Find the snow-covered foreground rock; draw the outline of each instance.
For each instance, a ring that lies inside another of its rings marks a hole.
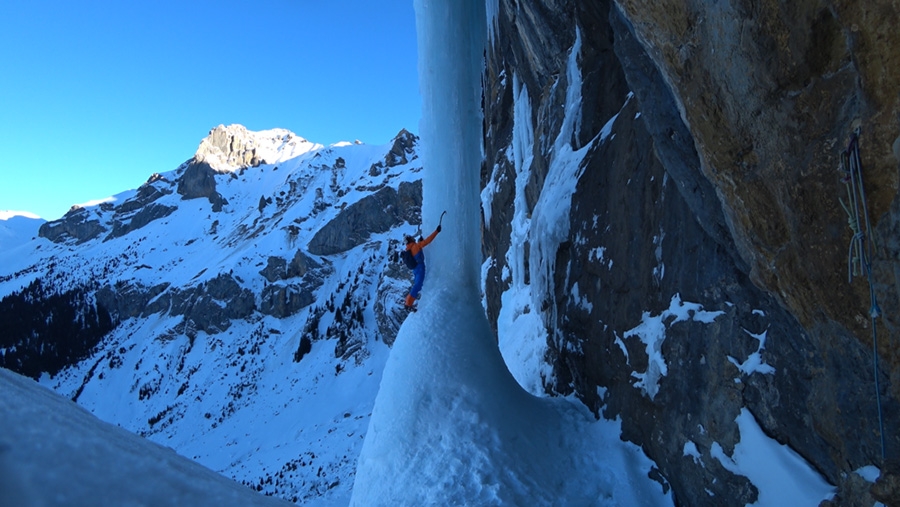
[[[30,379],[0,367],[0,498],[0,505],[22,507],[63,505],[81,507],[139,505],[153,506],[172,505],[209,506],[239,505],[244,506],[266,506],[291,505],[281,500],[264,496],[177,454],[172,450],[100,420],[74,403],[42,387]]]

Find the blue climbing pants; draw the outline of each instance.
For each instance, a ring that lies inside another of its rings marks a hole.
[[[414,281],[412,287],[410,291],[410,295],[414,298],[418,298],[423,285],[425,274],[425,267],[424,263],[420,263],[413,269],[414,277]]]

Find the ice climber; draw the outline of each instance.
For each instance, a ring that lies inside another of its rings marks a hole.
[[[407,265],[413,270],[414,276],[414,281],[410,291],[405,300],[405,306],[407,310],[414,311],[415,309],[414,305],[420,294],[423,284],[425,276],[425,264],[424,247],[431,243],[441,231],[441,225],[439,224],[433,233],[426,238],[417,242],[413,236],[406,236],[406,248],[402,256]]]

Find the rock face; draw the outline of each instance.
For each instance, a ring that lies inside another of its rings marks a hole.
[[[421,179],[413,183],[402,182],[397,190],[391,187],[384,187],[373,194],[359,200],[340,212],[337,217],[328,223],[315,234],[308,244],[309,252],[318,255],[330,255],[346,251],[365,242],[374,233],[382,233],[406,222],[413,225],[421,223]]]
[[[410,270],[405,266],[399,256],[399,252],[403,246],[401,241],[391,239],[389,243],[388,250],[393,253],[380,277],[376,301],[374,306],[377,324],[381,338],[387,345],[392,346],[399,330],[403,322],[408,315],[408,311],[401,307],[398,295],[404,295],[408,292],[412,282]]]
[[[727,472],[709,451],[716,442],[730,455],[741,437],[734,419],[745,406],[768,435],[794,449],[838,488],[835,505],[853,505],[852,471],[868,464],[882,465],[873,371],[869,287],[864,278],[847,281],[847,253],[852,234],[838,198],[848,199],[837,168],[851,133],[860,128],[863,168],[876,252],[873,262],[874,288],[884,316],[877,319],[879,377],[888,457],[900,455],[900,347],[897,342],[900,239],[898,185],[900,82],[900,11],[889,1],[868,2],[865,6],[826,1],[782,3],[638,1],[579,3],[499,0],[487,54],[485,102],[485,255],[491,259],[485,283],[489,317],[495,322],[503,311],[501,295],[523,279],[535,303],[525,310],[538,313],[547,331],[547,354],[555,373],[544,385],[550,391],[575,394],[599,416],[622,417],[624,437],[640,445],[659,466],[662,478],[682,505],[742,505],[756,501],[757,491],[744,477]],[[540,228],[551,212],[548,200],[559,194],[561,147],[579,155],[565,238],[548,238]],[[640,325],[656,318],[664,335],[651,337]],[[684,448],[696,445],[700,460],[685,458]],[[692,319],[671,318],[690,304]],[[578,107],[571,106],[573,85],[580,94]]]
[[[283,318],[296,313],[301,309],[312,304],[315,300],[314,292],[322,285],[325,278],[333,273],[332,269],[327,266],[323,266],[302,252],[298,250],[289,264],[286,259],[278,257],[269,257],[267,265],[260,273],[270,284],[265,287],[261,294],[261,313],[279,318]]]
[[[157,200],[173,192],[174,183],[159,174],[154,174],[135,191],[134,195],[117,205],[110,202],[105,202],[92,209],[74,206],[61,219],[42,224],[38,234],[58,244],[73,239],[77,245],[96,238],[105,232],[110,231],[104,238],[105,241],[120,237],[143,227],[153,221],[169,215],[177,209],[173,206],[158,204]],[[213,179],[213,191],[215,187]]]
[[[302,277],[311,269],[317,269],[321,267],[316,261],[298,250],[289,264],[285,258],[270,256],[267,261],[267,267],[259,273],[269,282],[273,283],[279,280],[286,280],[296,277]]]
[[[186,163],[183,174],[179,179],[177,191],[184,199],[207,198],[213,206],[213,211],[219,212],[227,202],[216,189],[215,175],[220,174],[234,173],[250,167],[257,167],[262,164],[275,163],[298,151],[306,151],[316,146],[284,129],[276,129],[258,132],[249,131],[242,125],[234,124],[228,126],[220,125],[210,130],[208,136],[202,140],[193,158]]]
[[[46,222],[39,227],[39,236],[58,243],[72,238],[79,244],[97,237],[107,230],[100,222],[88,209],[77,206],[73,206],[60,220]]]
[[[258,142],[252,132],[240,125],[232,125],[228,126],[220,125],[211,130],[206,138],[202,140],[195,155],[195,159],[206,162],[217,172],[227,172],[236,168],[255,167],[268,162],[261,159],[257,149]]]
[[[97,299],[101,306],[109,310],[118,321],[138,316],[147,317],[153,314],[164,312],[177,316],[182,316],[186,334],[192,338],[198,330],[213,334],[229,329],[232,320],[247,318],[256,309],[255,298],[253,293],[239,284],[233,277],[226,274],[221,274],[216,277],[195,287],[181,289],[172,287],[168,284],[161,284],[149,287],[121,282],[111,286],[104,286],[97,291]]]
[[[382,173],[385,168],[393,167],[408,163],[410,159],[415,158],[415,147],[418,137],[403,128],[394,139],[390,151],[385,155],[384,160],[373,164],[370,169],[370,174],[374,176]]]
[[[212,205],[214,211],[220,212],[226,201],[217,190],[215,177],[216,172],[209,163],[203,160],[198,160],[195,156],[186,166],[183,175],[179,178],[177,190],[178,194],[182,195],[183,199],[207,198]]]

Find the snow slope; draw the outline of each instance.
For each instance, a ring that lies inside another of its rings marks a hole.
[[[74,403],[40,386],[30,379],[0,368],[0,463],[0,504],[21,507],[62,505],[77,507],[84,506],[163,505],[219,506],[226,505],[263,506],[290,505],[284,501],[259,494],[177,454],[171,449],[137,436],[121,428],[101,421]]]
[[[0,250],[3,250],[15,248],[31,240],[37,235],[41,224],[46,221],[37,216],[26,212],[0,211]]]

